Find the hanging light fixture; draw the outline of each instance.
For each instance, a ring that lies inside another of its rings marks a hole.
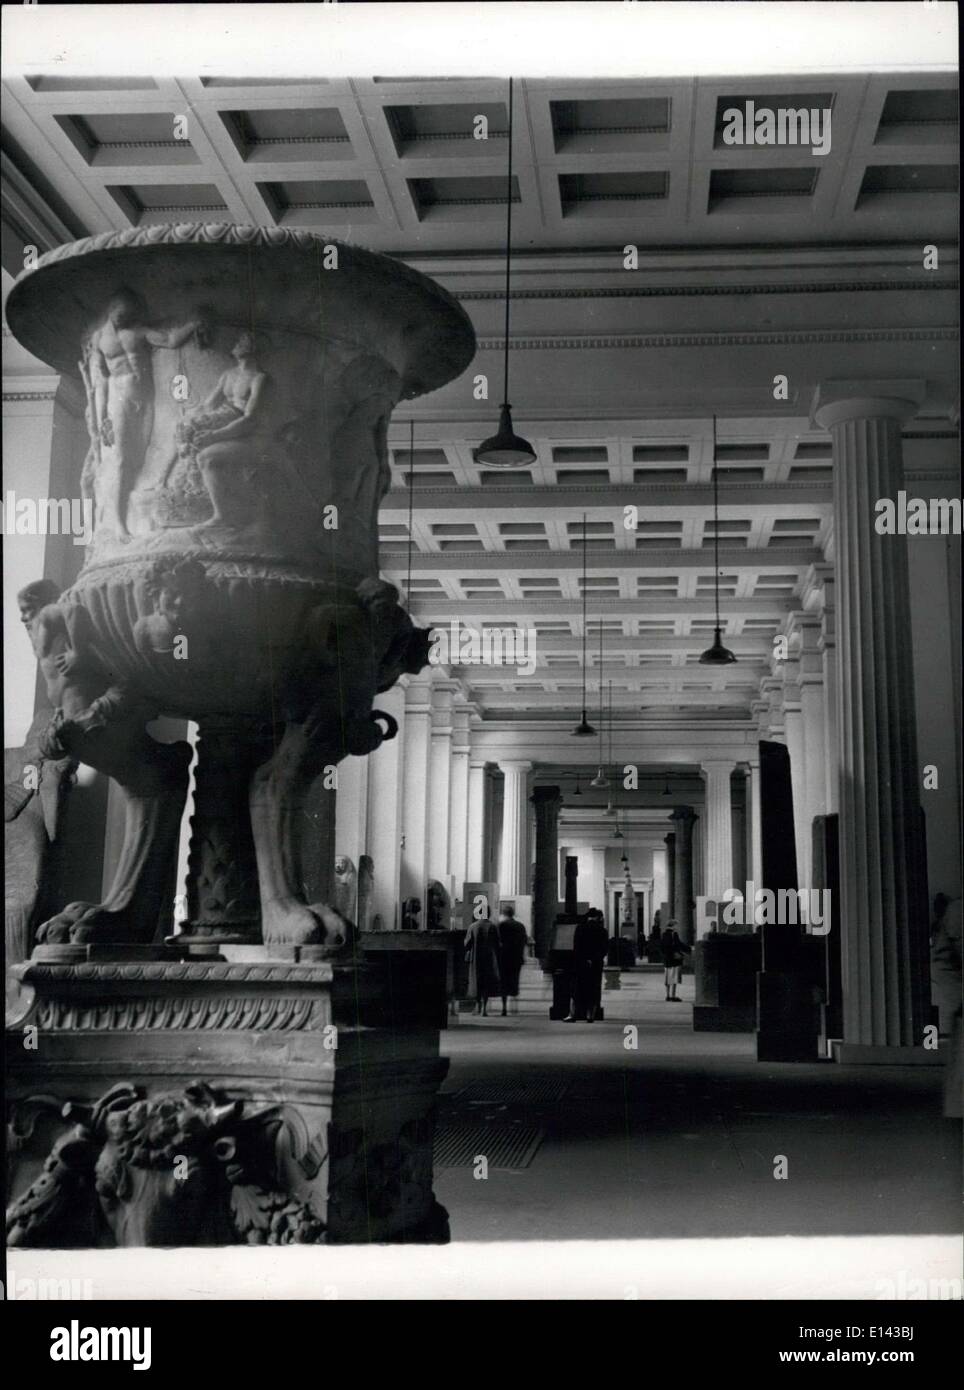
[[[508,93],[508,170],[506,196],[506,232],[504,376],[503,401],[500,410],[499,427],[495,435],[483,441],[476,452],[477,461],[496,468],[518,468],[536,461],[535,451],[529,442],[515,434],[512,423],[508,392],[511,259],[513,102],[513,82],[510,77]]]
[[[716,417],[713,416],[713,453],[712,468],[714,491],[714,570],[715,592],[715,632],[713,644],[699,656],[699,664],[712,665],[727,665],[736,662],[737,656],[723,645],[721,631],[719,589],[719,527],[718,504],[718,471],[716,459]]]
[[[661,794],[662,796],[667,797],[671,796],[672,792],[667,779],[664,782],[664,787]]]
[[[576,784],[575,789],[573,795],[577,797],[581,797],[582,795],[579,778],[577,773],[576,780]]]
[[[583,573],[582,596],[582,718],[572,732],[573,736],[592,736],[596,732],[588,721],[586,706],[587,661],[587,540],[586,514],[583,513]]]
[[[601,617],[598,621],[599,629],[599,744],[599,765],[596,777],[592,779],[590,786],[597,789],[608,788],[608,779],[604,773],[603,762],[603,685],[602,681],[603,661],[603,627]]]

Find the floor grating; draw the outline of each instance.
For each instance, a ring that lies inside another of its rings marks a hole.
[[[498,1123],[484,1124],[469,1121],[447,1120],[439,1123],[436,1130],[434,1150],[434,1167],[442,1168],[473,1167],[480,1156],[486,1158],[489,1169],[520,1170],[530,1165],[544,1138],[545,1130],[531,1125]]]
[[[549,1078],[541,1079],[530,1079],[515,1082],[498,1080],[469,1082],[458,1094],[459,1102],[474,1104],[528,1105],[543,1102],[557,1102],[565,1098],[569,1083]]]

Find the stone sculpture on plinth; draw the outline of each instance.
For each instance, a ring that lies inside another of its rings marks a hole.
[[[21,978],[35,990],[32,1018],[51,1036],[10,1068],[13,1098],[40,1091],[59,1098],[85,1131],[50,1156],[56,1171],[77,1161],[95,1176],[120,1128],[144,1125],[155,1112],[202,1131],[213,1146],[243,1142],[221,1127],[221,1106],[276,1107],[289,1158],[254,1184],[307,1207],[293,1227],[331,1240],[440,1238],[443,1224],[431,1193],[431,1116],[442,1065],[431,1030],[436,1000],[405,1018],[392,1013],[382,970],[354,959],[352,914],[333,892],[332,865],[309,864],[315,840],[304,832],[312,789],[347,755],[364,756],[398,731],[376,696],[427,662],[428,643],[378,575],[377,514],[390,480],[386,432],[395,403],[438,387],[470,365],[475,339],[465,312],[439,286],[400,263],[299,230],[182,224],[111,233],[57,248],[20,277],[7,300],[10,329],[27,349],[65,373],[79,369],[87,399],[88,446],[77,487],[93,504],[94,529],[81,574],[65,594],[45,596],[28,625],[55,714],[43,739],[47,757],[82,762],[112,778],[126,805],[124,843],[113,884],[101,902],[64,903],[39,927],[37,947]],[[199,727],[186,922],[166,946],[155,939],[171,889],[192,749],[150,738],[145,725],[160,714],[195,721]],[[127,1220],[122,1235],[102,1211],[100,1233],[116,1243],[195,1238],[189,1220]],[[398,1065],[415,1077],[408,1114],[378,1110]],[[41,1178],[35,1158],[16,1181],[14,1207]],[[57,1222],[45,1222],[43,1242],[59,1244]],[[382,1195],[365,1188],[375,1171],[385,1175]],[[140,1057],[153,1079],[137,1090]],[[15,1226],[25,1240],[34,1226],[20,1214]],[[329,1047],[326,1028],[351,1037]]]

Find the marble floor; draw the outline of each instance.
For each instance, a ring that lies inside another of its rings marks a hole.
[[[515,1171],[494,1166],[479,1179],[471,1162],[437,1171],[435,1192],[449,1211],[453,1241],[562,1240],[792,1236],[942,1236],[960,1231],[960,1123],[941,1118],[941,1071],[932,1067],[845,1067],[833,1063],[781,1064],[756,1062],[752,1034],[696,1034],[692,1029],[693,978],[684,978],[682,1004],[666,1004],[659,974],[627,974],[621,991],[603,994],[607,1019],[593,1024],[549,1022],[546,1006],[529,987],[514,1017],[462,1017],[441,1039],[452,1066],[442,1092],[441,1117],[450,1124],[460,1119],[504,1135],[506,1126],[539,1127],[545,1135],[530,1165]],[[540,1098],[512,1092],[503,1100],[473,1099],[496,1083],[558,1083]],[[637,1028],[637,1049],[625,1047],[630,1023]]]

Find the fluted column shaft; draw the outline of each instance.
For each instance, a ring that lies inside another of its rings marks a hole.
[[[835,530],[837,575],[838,731],[840,746],[840,853],[844,1042],[855,1047],[920,1046],[927,998],[927,913],[918,789],[919,777],[906,537],[877,535],[874,524],[877,499],[896,497],[903,484],[900,420],[915,412],[914,395],[875,393],[875,399],[857,399],[821,390],[814,416],[833,438]]]
[[[445,882],[449,871],[451,772],[453,736],[453,700],[456,687],[455,682],[437,682],[432,693],[432,720],[428,814],[428,835],[426,859],[427,879]]]
[[[470,758],[468,776],[468,806],[466,881],[479,882],[483,881],[486,820],[485,798],[487,782],[485,759]],[[456,883],[457,891],[461,889],[461,884]]]
[[[500,873],[500,891],[503,896],[509,897],[528,893],[528,828],[527,775],[533,764],[527,761],[507,760],[499,763],[504,775],[502,850]]]
[[[532,931],[535,944],[535,956],[544,962],[548,955],[558,900],[558,816],[562,801],[559,788],[555,786],[537,786],[531,798],[535,811],[535,875],[533,887],[533,916]],[[506,895],[504,886],[501,891]]]
[[[453,716],[449,817],[449,871],[454,877],[456,894],[460,894],[462,885],[467,876],[467,868],[469,807],[470,711],[467,707],[454,709]]]
[[[678,807],[671,817],[675,827],[675,891],[674,916],[677,922],[677,931],[683,941],[692,942],[694,934],[693,905],[693,828],[697,817],[690,807]]]
[[[706,790],[706,896],[719,901],[726,889],[733,887],[733,863],[731,781],[733,766],[732,762],[715,761],[702,764]]]
[[[421,902],[425,894],[428,817],[428,790],[430,769],[432,709],[430,680],[415,679],[406,690],[406,732],[404,754],[401,871],[401,898],[417,897]]]

